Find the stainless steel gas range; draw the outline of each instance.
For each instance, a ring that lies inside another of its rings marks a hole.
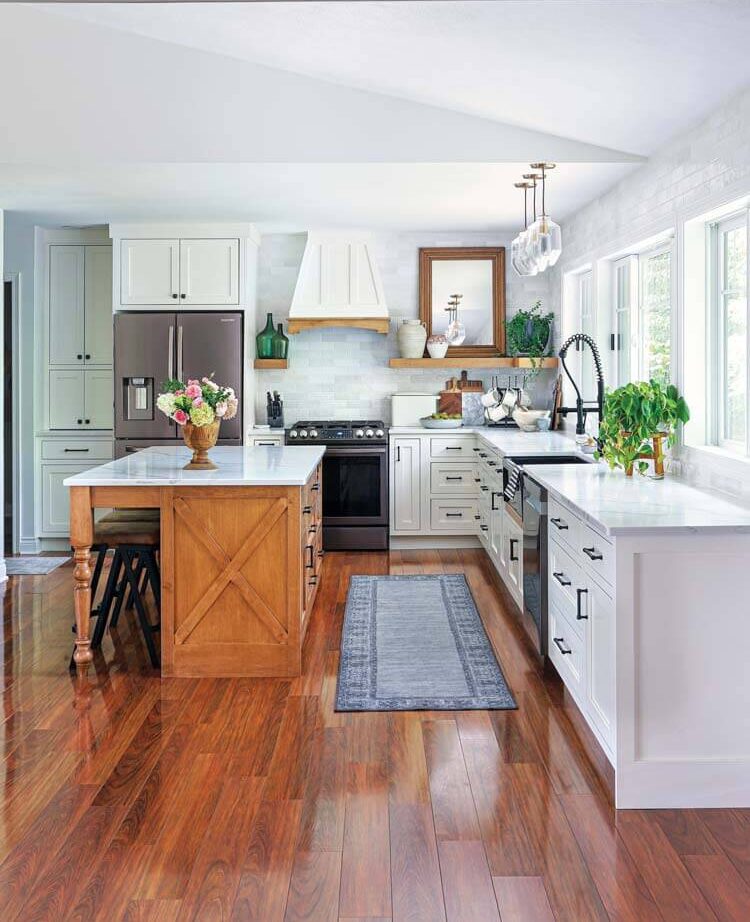
[[[388,545],[388,435],[384,423],[379,420],[309,420],[297,422],[285,432],[285,445],[322,444],[326,446],[323,462],[323,545],[326,550],[363,550],[386,549]]]

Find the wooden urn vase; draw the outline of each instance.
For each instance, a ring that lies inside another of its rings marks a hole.
[[[184,466],[184,470],[214,470],[218,467],[208,456],[208,450],[216,446],[220,425],[220,419],[216,419],[212,424],[205,426],[196,426],[188,421],[183,427],[183,436],[185,443],[193,452],[192,460]]]

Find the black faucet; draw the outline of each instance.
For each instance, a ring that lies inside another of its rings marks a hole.
[[[585,424],[587,414],[595,412],[601,421],[603,413],[604,391],[604,381],[601,362],[597,346],[591,337],[584,333],[577,333],[569,337],[558,352],[564,370],[576,393],[576,407],[560,407],[557,411],[560,416],[565,417],[572,412],[576,412],[576,435],[585,434]],[[591,349],[596,370],[597,386],[597,396],[595,405],[586,406],[586,404],[594,404],[594,401],[584,401],[576,384],[567,367],[565,359],[569,348],[574,342],[576,346],[576,351],[580,351],[583,343],[587,344]]]

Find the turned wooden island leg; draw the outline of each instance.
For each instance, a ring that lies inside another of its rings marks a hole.
[[[76,626],[75,652],[73,656],[78,675],[85,678],[93,657],[90,647],[91,574],[90,556],[93,539],[93,517],[89,487],[70,487],[70,531],[71,543],[74,551],[75,569],[74,603]]]

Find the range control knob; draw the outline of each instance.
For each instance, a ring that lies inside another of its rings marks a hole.
[[[309,437],[312,438],[317,438],[318,436],[318,432],[316,429],[312,429],[309,433]]]
[[[357,429],[354,434],[356,438],[360,439],[364,437],[365,436],[365,432],[361,429]]]
[[[370,428],[369,428],[365,430],[365,436],[368,438],[372,438],[374,435],[374,431]]]
[[[297,430],[292,429],[294,430],[290,430],[289,434],[289,438],[291,439],[295,439],[299,436]]]
[[[309,435],[308,434],[307,430],[303,429],[299,430],[299,437],[301,438],[305,438]]]
[[[385,434],[383,429],[379,429],[375,430],[375,437],[379,439],[384,437],[384,433]]]

